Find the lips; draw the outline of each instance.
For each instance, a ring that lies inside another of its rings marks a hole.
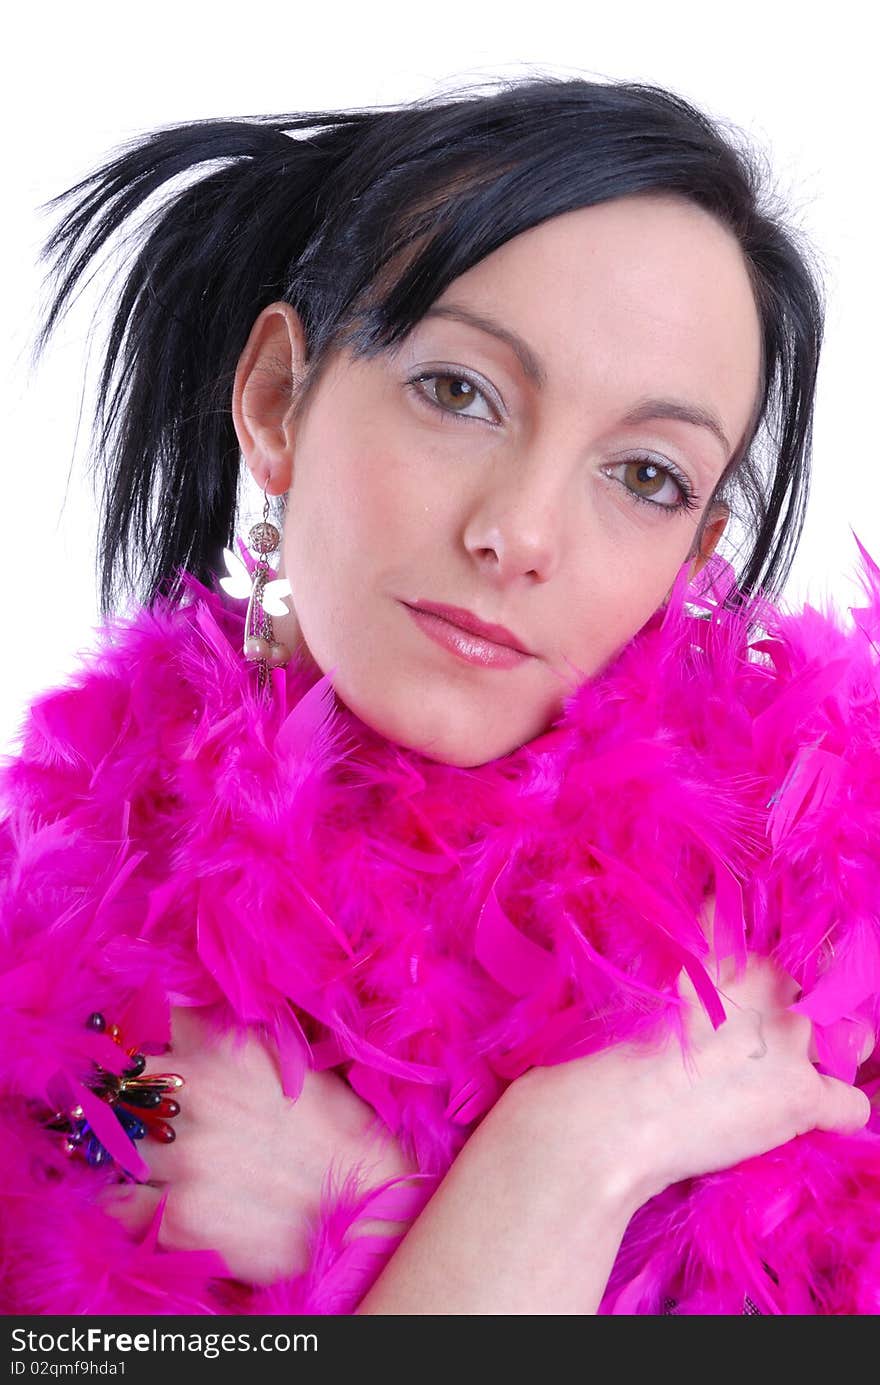
[[[483,621],[466,609],[439,603],[420,601],[415,603],[407,603],[412,609],[419,610],[438,616],[465,631],[490,641],[495,644],[515,650],[528,656],[532,652],[508,629],[501,625]]]
[[[445,649],[456,659],[485,669],[508,670],[527,663],[531,655],[466,629],[431,610],[401,602],[402,606],[407,610],[411,618],[431,641]]]

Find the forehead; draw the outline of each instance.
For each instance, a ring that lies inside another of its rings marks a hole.
[[[639,396],[663,392],[697,399],[722,417],[730,434],[738,439],[751,414],[759,383],[762,331],[743,254],[733,235],[714,217],[683,198],[638,195],[562,214],[513,238],[456,279],[437,300],[438,305],[458,303],[490,314],[523,336],[547,371],[546,389],[624,405]],[[504,353],[507,349],[499,342],[491,348]]]

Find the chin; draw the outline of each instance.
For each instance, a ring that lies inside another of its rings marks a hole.
[[[510,753],[543,730],[543,726],[512,728],[507,736],[500,734],[496,725],[494,736],[487,737],[485,716],[473,705],[454,695],[438,681],[433,688],[402,678],[365,694],[364,685],[349,687],[343,670],[333,678],[336,695],[352,713],[375,733],[430,760],[459,768],[475,768]]]
[[[462,769],[479,767],[514,752],[523,743],[523,739],[515,736],[501,742],[495,741],[487,744],[484,736],[477,732],[472,736],[454,738],[445,733],[429,740],[407,742],[411,747],[429,759]]]

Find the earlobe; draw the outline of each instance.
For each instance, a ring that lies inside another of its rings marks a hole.
[[[693,560],[688,573],[688,583],[692,582],[702,569],[714,551],[723,533],[730,515],[729,507],[722,502],[718,502],[711,507],[713,516],[705,526],[700,540],[698,554]],[[660,610],[667,606],[672,592],[671,586],[660,605]]]
[[[698,575],[708,561],[715,549],[726,527],[730,514],[729,507],[722,502],[718,502],[712,506],[712,517],[707,521],[700,540],[699,551],[693,562],[689,575],[691,581]]]
[[[232,393],[232,414],[242,456],[260,488],[276,495],[286,493],[291,486],[294,437],[290,419],[290,409],[295,379],[302,373],[305,354],[305,339],[301,321],[295,309],[283,300],[265,307],[255,321],[237,365]]]

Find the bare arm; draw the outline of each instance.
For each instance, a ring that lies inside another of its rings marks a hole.
[[[767,959],[755,958],[738,981],[726,967],[721,978],[727,1018],[717,1031],[710,1026],[686,977],[680,982],[690,1046],[687,1063],[674,1036],[648,1051],[629,1044],[547,1068],[532,1069],[511,1085],[469,1140],[439,1188],[359,1306],[361,1314],[593,1314],[601,1301],[627,1224],[638,1207],[674,1182],[736,1165],[812,1129],[857,1131],[871,1115],[865,1093],[817,1072],[811,1061],[811,1025],[789,1009],[798,987]]]
[[[361,1315],[593,1314],[599,1305],[628,1221],[644,1197],[601,1148],[557,1153],[535,1127],[530,1096],[531,1072],[509,1087],[467,1142],[441,1184],[357,1309]]]
[[[698,1006],[690,1005],[691,1063],[685,1067],[677,1040],[650,1052],[623,1045],[552,1067],[532,1069],[511,1085],[479,1125],[359,1307],[363,1314],[595,1313],[626,1226],[635,1209],[671,1182],[738,1163],[810,1129],[859,1129],[871,1113],[865,1094],[816,1072],[809,1059],[810,1024],[786,1009],[798,987],[758,958],[743,979],[727,986],[729,1020],[713,1032]],[[145,1230],[163,1193],[169,1193],[159,1243],[170,1249],[217,1248],[236,1277],[258,1284],[303,1271],[308,1263],[308,1230],[330,1160],[353,1166],[366,1155],[374,1162],[370,1186],[416,1170],[392,1138],[376,1149],[373,1112],[337,1073],[308,1071],[300,1098],[292,1103],[282,1094],[274,1058],[256,1034],[243,1043],[218,1038],[198,1012],[173,1011],[173,1067],[187,1078],[178,1142],[149,1150],[154,1185],[109,1187],[102,1201],[138,1235]],[[366,1224],[359,1232],[400,1229]],[[150,1060],[157,1071],[170,1065],[164,1058]]]

